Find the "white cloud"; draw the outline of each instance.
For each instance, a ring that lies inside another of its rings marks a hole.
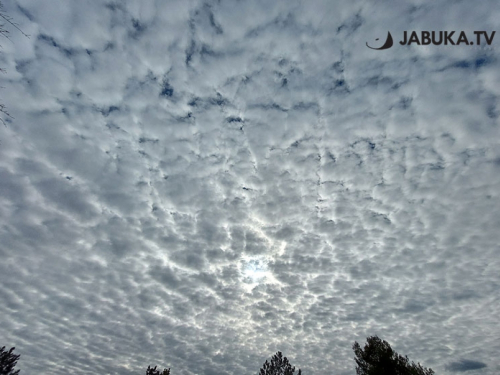
[[[396,44],[402,30],[436,29],[495,30],[495,4],[357,4],[339,6],[329,2],[92,2],[57,5],[48,1],[5,1],[6,10],[30,36],[30,40],[13,35],[14,44],[6,43],[1,63],[7,68],[2,98],[15,118],[0,128],[0,294],[0,322],[4,328],[3,345],[17,346],[21,371],[128,374],[142,372],[149,364],[169,366],[175,374],[253,372],[278,349],[306,373],[354,373],[352,343],[377,334],[402,353],[437,371],[475,369],[482,374],[496,373],[490,361],[496,351],[498,268],[500,156],[498,145],[498,51],[456,47],[403,47]],[[386,34],[388,28],[394,33],[396,46],[386,51],[369,50],[364,42]]]

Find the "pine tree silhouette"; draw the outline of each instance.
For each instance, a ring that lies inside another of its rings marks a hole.
[[[5,345],[0,350],[0,375],[15,375],[19,374],[20,370],[13,371],[15,366],[16,366],[17,362],[21,355],[15,355],[13,352],[16,347],[12,347],[9,351],[5,351]]]
[[[288,357],[283,357],[282,353],[278,351],[271,359],[271,363],[266,360],[261,369],[259,375],[293,375],[295,371],[295,367],[292,367],[287,358]],[[301,375],[301,371],[299,368],[298,375]]]
[[[357,342],[354,343],[353,348],[355,354],[356,370],[357,375],[434,375],[434,370],[423,367],[418,363],[410,362],[407,356],[400,355],[392,349],[387,341],[381,339],[376,336],[367,338],[367,343],[362,350],[360,346]]]
[[[149,365],[148,368],[146,372],[146,375],[170,375],[170,368],[165,368],[161,373],[157,366],[156,366],[153,368],[152,369]]]

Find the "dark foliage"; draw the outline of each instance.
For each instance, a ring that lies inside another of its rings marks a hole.
[[[153,369],[149,365],[148,368],[146,372],[146,375],[170,375],[170,368],[166,368],[162,371],[158,370],[156,365]]]
[[[11,348],[9,351],[5,351],[5,346],[0,349],[0,375],[15,375],[19,374],[20,370],[14,370],[20,355],[15,355],[13,352],[15,347]]]
[[[277,352],[271,359],[271,363],[266,360],[261,369],[259,375],[293,375],[295,371],[295,367],[292,367],[287,358],[283,356],[281,352]],[[301,375],[301,371],[299,368],[298,375]]]
[[[363,350],[357,342],[354,343],[353,348],[355,354],[356,368],[357,375],[433,375],[435,371],[423,367],[418,363],[410,362],[407,356],[403,356],[394,351],[386,341],[375,336],[367,338],[367,343]]]

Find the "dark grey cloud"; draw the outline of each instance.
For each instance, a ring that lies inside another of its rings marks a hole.
[[[471,360],[464,359],[454,362],[452,362],[446,366],[446,370],[453,372],[462,372],[474,370],[478,370],[487,367],[485,363],[477,361]]]
[[[31,38],[12,33],[12,42],[3,43],[0,65],[6,69],[2,99],[16,118],[0,128],[0,316],[4,345],[14,345],[22,355],[19,368],[25,372],[136,374],[151,364],[170,366],[175,374],[255,372],[277,350],[283,351],[294,365],[309,373],[354,373],[351,345],[375,334],[389,341],[396,350],[438,372],[471,370],[488,375],[499,372],[490,362],[498,350],[498,272],[500,155],[497,100],[500,96],[497,48],[399,47],[384,51],[371,51],[364,44],[391,31],[396,37],[404,30],[496,30],[498,15],[493,0],[472,6],[457,2],[406,4],[396,2],[340,5],[328,1],[292,2],[93,1],[62,5],[49,1],[7,0],[4,7]],[[475,358],[453,362],[450,358]]]

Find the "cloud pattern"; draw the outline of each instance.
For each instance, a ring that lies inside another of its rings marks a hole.
[[[46,0],[8,0],[5,7],[31,39],[15,34],[3,47],[3,100],[13,115],[0,130],[0,319],[3,345],[15,346],[22,356],[18,367],[25,372],[137,374],[151,363],[171,367],[175,374],[218,374],[255,373],[266,359],[279,349],[308,374],[354,374],[352,343],[376,334],[390,342],[396,350],[438,372],[476,370],[478,374],[494,374],[500,369],[490,362],[499,350],[497,318],[499,312],[500,164],[498,105],[500,81],[497,49],[472,47],[402,47],[376,52],[365,47],[367,39],[410,29],[496,30],[498,15],[493,0],[474,5],[453,2],[371,3],[228,1],[94,1],[63,4]]]

